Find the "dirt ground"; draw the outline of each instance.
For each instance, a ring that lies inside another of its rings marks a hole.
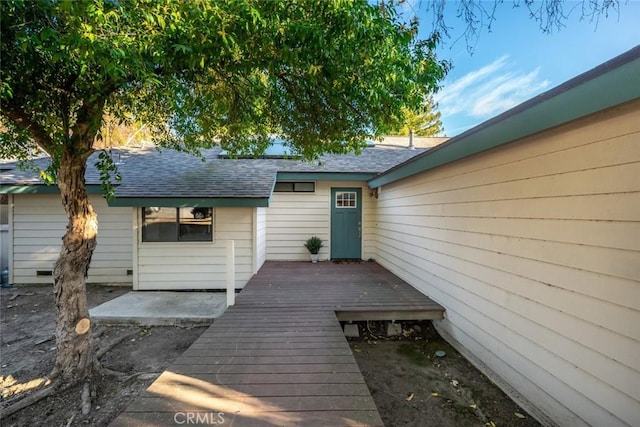
[[[0,423],[3,427],[16,426],[106,426],[167,367],[195,341],[207,328],[202,326],[190,328],[178,327],[152,327],[99,325],[93,329],[97,351],[117,341],[122,340],[99,360],[104,367],[131,375],[128,380],[122,382],[112,376],[105,376],[95,385],[97,391],[92,410],[88,416],[83,416],[80,410],[81,389],[77,388],[47,398],[7,418]],[[29,382],[47,375],[53,368],[55,353],[54,327],[55,323],[55,305],[51,286],[21,286],[0,290],[0,374],[1,408],[21,394],[28,393]],[[90,286],[87,291],[90,308],[130,291],[125,287]]]
[[[386,426],[535,426],[539,425],[441,339],[429,322],[404,325],[404,337],[392,339],[380,338],[382,323],[360,324],[365,337],[349,342]],[[154,327],[99,325],[93,329],[97,350],[116,343],[100,360],[103,366],[129,375],[125,382],[108,375],[96,381],[92,411],[84,417],[80,410],[80,389],[76,388],[47,398],[3,420],[1,426],[106,426],[176,358],[204,331],[207,327]],[[51,287],[39,285],[0,289],[0,409],[39,388],[38,379],[47,375],[53,367],[55,352],[54,328],[55,308]],[[93,307],[127,292],[127,287],[88,286],[89,305]],[[433,355],[439,350],[447,352],[441,359]]]
[[[396,338],[386,338],[384,323],[380,322],[359,323],[362,338],[349,340],[355,357],[376,404],[385,426],[446,427],[474,426],[483,427],[509,426],[532,427],[540,425],[452,347],[442,339],[430,322],[401,322],[403,333]]]

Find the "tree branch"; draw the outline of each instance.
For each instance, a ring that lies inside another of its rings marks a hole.
[[[293,95],[294,101],[298,106],[299,104],[295,96],[295,92],[294,83],[289,78],[289,73],[281,72],[277,74],[278,81],[279,79],[287,89],[287,91]],[[342,92],[339,97],[338,97],[342,104],[350,110],[360,121],[364,121],[365,115],[355,107],[346,97]],[[329,93],[331,90],[328,86],[326,81],[316,81],[314,86],[317,92],[318,87],[322,89],[322,95]],[[322,96],[323,104],[327,107],[325,96]],[[311,96],[310,88],[306,88],[307,95]]]
[[[84,103],[78,110],[76,114],[76,122],[71,128],[70,148],[71,152],[82,156],[86,159],[94,152],[93,143],[102,123],[106,98],[100,98],[92,102]]]
[[[57,392],[64,390],[65,389],[54,385],[49,386],[49,387],[37,390],[32,392],[19,400],[15,403],[3,408],[2,412],[1,410],[0,420],[5,419],[17,412]]]
[[[17,125],[21,129],[28,132],[30,136],[36,143],[39,146],[51,156],[53,156],[54,148],[55,144],[52,138],[47,133],[44,128],[33,121],[24,111],[17,107],[12,107],[8,109],[2,108],[1,114]]]

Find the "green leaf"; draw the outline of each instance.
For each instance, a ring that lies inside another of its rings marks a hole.
[[[363,0],[310,2],[230,1],[205,2],[1,2],[3,64],[1,75],[3,99],[15,99],[34,127],[42,129],[41,138],[32,140],[48,151],[58,148],[70,153],[83,153],[98,145],[98,131],[107,111],[115,118],[143,122],[158,145],[193,151],[220,141],[240,153],[263,149],[268,142],[267,135],[279,135],[290,144],[294,152],[311,159],[328,152],[342,153],[361,149],[365,140],[400,125],[406,110],[421,116],[424,103],[437,88],[448,67],[434,56],[435,40],[417,40],[415,32],[399,20],[391,5],[382,9]],[[77,141],[78,128],[86,129],[86,140]]]

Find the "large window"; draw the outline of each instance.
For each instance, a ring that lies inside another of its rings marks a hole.
[[[189,241],[213,241],[213,209],[200,207],[192,208],[176,208],[154,207],[145,207],[142,212],[143,225],[142,230],[142,242],[166,242]]]

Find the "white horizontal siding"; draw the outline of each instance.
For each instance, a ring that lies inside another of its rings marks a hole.
[[[374,220],[374,214],[372,206],[372,199],[369,195],[366,184],[354,182],[334,181],[317,181],[315,193],[296,193],[274,192],[271,199],[270,207],[266,209],[267,220],[266,227],[266,256],[268,260],[290,260],[305,261],[309,260],[309,253],[303,245],[308,238],[315,235],[323,240],[324,246],[320,252],[320,260],[327,260],[331,254],[330,229],[331,188],[338,187],[362,188],[362,214],[363,218],[362,241],[363,259],[375,257],[375,236],[373,232]]]
[[[318,182],[314,193],[297,193],[273,192],[269,207],[266,211],[266,256],[268,260],[309,260],[309,253],[303,245],[307,238],[316,235],[324,241],[324,246],[320,252],[320,259],[325,259],[329,257],[330,244],[329,240],[330,232],[329,226],[330,222],[330,187],[324,182]]]
[[[51,283],[51,276],[36,276],[36,270],[52,270],[61,248],[61,239],[66,231],[67,219],[63,209],[59,195],[17,194],[13,196],[12,251],[12,274],[14,283]],[[132,283],[132,276],[127,274],[127,270],[131,270],[133,265],[132,248],[132,229],[131,208],[120,208],[108,207],[103,197],[91,195],[90,200],[98,216],[98,230],[97,246],[92,258],[87,280],[90,283]]]
[[[363,242],[363,253],[362,257],[364,260],[375,259],[377,251],[376,226],[376,200],[374,196],[369,194],[369,189],[366,185],[362,187],[363,211],[362,215],[363,217],[363,232],[362,236]]]
[[[253,208],[214,208],[214,242],[178,242],[172,243],[140,242],[137,249],[138,278],[136,287],[140,290],[176,290],[199,289],[226,289],[226,240],[235,240],[235,270],[236,274],[235,287],[242,288],[253,274]]]
[[[442,334],[509,391],[534,405],[528,408],[545,421],[561,425],[640,425],[640,101],[510,145],[382,187],[377,204],[377,258],[380,263],[446,307],[446,319],[436,323]]]

